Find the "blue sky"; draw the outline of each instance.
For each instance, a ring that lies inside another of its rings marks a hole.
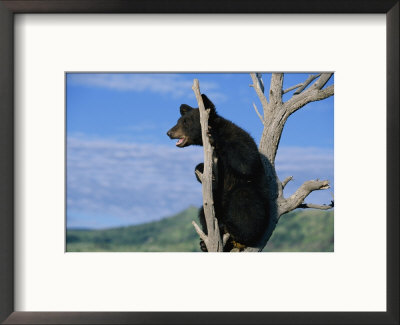
[[[201,186],[195,179],[193,171],[197,163],[203,161],[202,147],[177,148],[174,141],[166,136],[166,131],[174,125],[179,117],[179,106],[183,103],[198,107],[191,87],[195,78],[199,79],[201,92],[206,94],[216,105],[218,113],[248,131],[258,144],[262,133],[262,125],[252,106],[253,101],[261,111],[261,106],[253,88],[249,87],[252,82],[249,74],[127,74],[98,74],[68,73],[66,77],[67,93],[67,227],[103,228],[147,222],[174,214],[192,205],[201,206]],[[288,184],[285,195],[290,195],[303,181],[315,178],[330,179],[332,186],[331,190],[312,193],[306,201],[314,203],[329,203],[332,197],[333,187],[334,100],[333,96],[325,100],[308,104],[289,118],[283,132],[276,160],[277,171],[281,179],[293,175],[295,180]],[[288,74],[284,77],[284,89],[306,80],[308,74]],[[262,78],[268,89],[270,74],[265,73]],[[291,97],[293,91],[284,95],[284,101]],[[333,84],[333,76],[327,84]]]

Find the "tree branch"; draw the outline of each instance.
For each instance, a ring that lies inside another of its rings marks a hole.
[[[301,87],[294,92],[294,95],[297,95],[301,93],[310,83],[321,75],[322,74],[317,74],[319,75],[310,75],[306,81],[304,82],[303,83]]]
[[[258,84],[262,92],[264,93],[264,87],[265,89],[264,84],[262,78],[262,74],[260,73],[256,73],[256,76],[258,80]]]
[[[312,87],[316,88],[317,89],[322,89],[329,80],[333,74],[334,73],[320,73],[321,76],[315,83]]]
[[[293,176],[290,176],[286,178],[282,183],[282,188],[286,188],[285,187],[289,181],[293,180]]]
[[[264,118],[262,116],[259,112],[257,108],[257,107],[253,101],[253,106],[258,116],[263,124],[265,124],[264,122]]]
[[[200,179],[201,183],[203,182],[203,173],[202,173],[196,169],[195,172],[199,179]]]
[[[297,89],[292,98],[285,103],[285,109],[290,115],[305,105],[311,102],[321,100],[329,97],[333,95],[334,91],[334,86],[327,87],[326,89],[322,89],[329,80],[334,73],[321,73],[316,75],[310,75],[309,77],[302,85],[299,89]],[[318,78],[313,85],[311,85],[305,92],[304,90],[314,79]]]
[[[291,91],[292,90],[293,90],[302,86],[303,84],[304,83],[299,83],[301,84],[298,84],[287,89],[283,90],[282,94],[283,93],[284,94]]]
[[[206,243],[208,241],[208,237],[207,236],[197,224],[195,221],[192,221],[192,223],[196,231],[201,239]]]
[[[313,89],[310,89],[296,96],[294,96],[288,101],[284,105],[286,110],[291,114],[307,104],[311,102],[322,100],[328,98],[334,94],[334,85],[333,85],[321,90],[316,87],[312,86]]]
[[[283,95],[284,94],[292,90],[297,89],[294,93],[294,95],[297,95],[304,91],[305,88],[314,80],[322,75],[322,73],[320,73],[316,75],[310,75],[307,80],[302,83],[298,84],[287,89],[283,91]],[[328,79],[329,80],[330,76]],[[300,88],[298,89],[296,88]]]
[[[259,80],[256,74],[257,73],[250,73],[251,79],[252,77],[253,84],[251,85],[250,86],[254,88],[262,104],[264,111],[264,116],[266,116],[266,110],[268,107],[268,102],[263,92],[263,90],[260,86]]]
[[[278,215],[280,216],[293,210],[299,207],[303,204],[305,198],[312,192],[316,190],[321,190],[330,188],[328,180],[321,181],[317,180],[312,180],[304,183],[299,187],[295,193],[288,198],[280,200],[278,210]]]
[[[202,99],[198,80],[194,78],[194,82],[192,88],[195,94],[199,106],[202,135],[202,139],[204,152],[204,167],[203,174],[199,177],[202,181],[203,205],[207,228],[207,235],[199,232],[199,227],[195,223],[193,224],[200,237],[202,238],[207,248],[208,252],[219,252],[223,251],[223,244],[218,225],[218,221],[215,215],[213,196],[212,183],[213,152],[213,148],[210,143],[207,135],[208,129],[208,120],[210,112],[209,108],[206,110]]]
[[[282,182],[281,183],[276,175],[278,186],[278,193],[277,198],[279,199],[283,199],[283,191],[288,182],[292,180],[293,178],[293,176],[289,176]]]

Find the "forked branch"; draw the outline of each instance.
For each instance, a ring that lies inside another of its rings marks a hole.
[[[302,107],[311,102],[326,99],[334,94],[334,86],[332,85],[324,89],[322,89],[329,80],[333,74],[331,73],[322,73],[320,74],[311,76],[304,82],[303,86],[298,89],[294,94],[291,99],[285,102],[285,109],[290,115]],[[319,78],[308,89],[304,91],[304,90],[315,78]]]
[[[317,205],[310,204],[307,206],[304,202],[305,198],[312,192],[317,190],[330,189],[329,181],[325,180],[323,181],[314,180],[307,181],[300,186],[293,195],[286,199],[282,197],[280,198],[280,202],[278,210],[279,217],[297,208],[303,207],[304,208],[315,206]]]
[[[251,84],[250,86],[254,88],[262,104],[264,111],[264,116],[266,115],[266,111],[268,108],[268,103],[267,99],[264,94],[264,87],[261,87],[259,80],[260,76],[258,75],[260,74],[252,73],[250,74],[253,82],[252,86]]]

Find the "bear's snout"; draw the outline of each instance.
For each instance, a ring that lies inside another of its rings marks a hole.
[[[175,127],[171,128],[171,129],[167,131],[167,136],[171,138],[169,139],[173,139],[176,138],[176,127]]]
[[[169,130],[168,129],[167,136],[171,137],[169,138],[171,139],[176,139],[182,137],[183,134],[181,129],[176,125]]]

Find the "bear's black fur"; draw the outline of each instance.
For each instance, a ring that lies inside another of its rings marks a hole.
[[[209,138],[218,159],[218,179],[213,192],[215,208],[215,213],[221,229],[221,234],[226,232],[230,233],[230,240],[224,250],[229,252],[233,247],[254,246],[259,242],[268,225],[269,219],[267,201],[267,190],[265,174],[260,155],[256,144],[252,137],[245,131],[231,122],[218,115],[212,102],[203,93],[202,98],[206,109],[210,107],[209,126]],[[166,133],[172,139],[179,139],[176,144],[179,148],[191,145],[202,145],[202,140],[199,109],[182,104],[180,108],[181,116],[176,125]],[[199,218],[204,232],[207,233],[206,225],[203,208],[199,212]],[[196,169],[203,173],[203,163],[196,165]],[[201,248],[205,251],[205,245],[201,241]]]

